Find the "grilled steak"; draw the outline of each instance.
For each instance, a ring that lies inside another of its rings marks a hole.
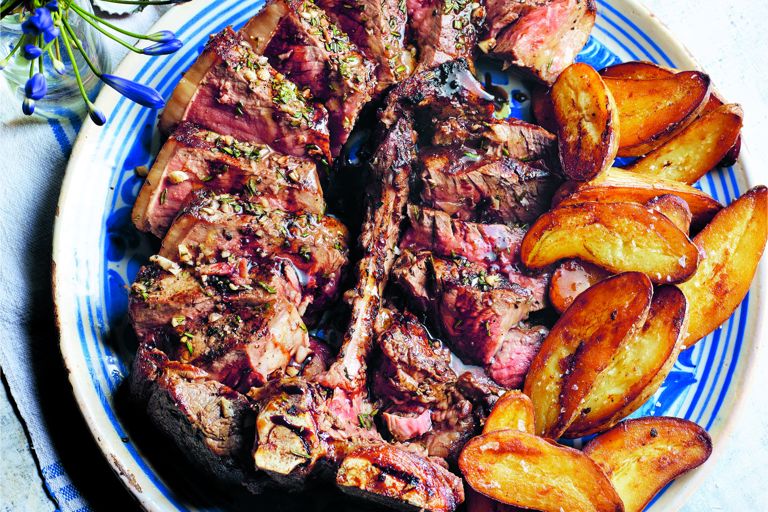
[[[242,395],[213,379],[204,371],[191,365],[171,361],[159,350],[140,344],[133,366],[131,388],[133,396],[147,411],[150,418],[160,431],[175,441],[191,462],[213,475],[218,480],[235,485],[244,485],[254,492],[259,492],[265,485],[265,477],[256,473],[248,462],[247,454],[253,438],[255,414],[248,400]]]
[[[319,0],[315,2],[324,9],[335,23],[340,27],[370,60],[376,63],[377,92],[382,92],[390,86],[409,77],[415,68],[414,49],[405,41],[407,16],[405,0],[358,0],[354,2],[347,0]]]
[[[361,109],[371,98],[371,94],[375,87],[374,65],[357,48],[343,31],[311,0],[271,0],[264,10],[247,23],[242,30],[246,40],[250,41],[255,51],[266,56],[272,65],[301,87],[309,90],[316,99],[324,103],[330,114],[329,121],[332,156],[337,156],[347,139]]]
[[[463,485],[461,479],[434,461],[411,452],[391,445],[382,444],[378,445],[360,447],[351,452],[343,461],[336,475],[336,482],[341,490],[352,495],[379,502],[383,504],[403,510],[442,512],[452,512],[464,499]]]
[[[290,263],[286,274],[303,292],[305,297],[300,308],[302,313],[308,303],[316,309],[334,300],[337,296],[341,277],[347,263],[347,228],[335,218],[307,213],[298,214],[264,209],[260,204],[251,202],[251,196],[240,197],[227,194],[216,194],[206,190],[201,190],[192,194],[191,200],[180,213],[165,237],[159,255],[186,264],[205,264],[220,261],[231,266],[243,258],[273,258]]]
[[[483,41],[479,43],[480,48],[486,51],[496,45],[496,39],[501,31],[514,23],[522,16],[536,8],[545,5],[552,0],[485,0],[486,13],[486,17],[484,26],[482,32]]]
[[[297,293],[282,277],[280,263],[241,259],[234,265],[221,262],[184,269],[162,256],[152,258],[157,262],[142,268],[131,289],[129,310],[134,327],[141,341],[160,348],[175,360],[195,365],[207,371],[211,378],[238,390],[246,391],[252,386],[259,386],[283,374],[289,366],[302,364],[310,352],[306,329],[296,307]]]
[[[433,147],[422,152],[420,160],[422,190],[420,195],[424,204],[442,211],[455,218],[463,220],[497,223],[529,223],[549,209],[554,192],[562,181],[558,177],[545,170],[509,157],[483,156],[478,150],[464,146]]]
[[[350,323],[337,359],[321,381],[326,387],[343,389],[349,392],[356,392],[363,389],[366,379],[366,359],[373,343],[373,324],[379,311],[382,293],[395,257],[395,251],[400,235],[400,227],[409,193],[409,181],[414,154],[415,134],[409,119],[403,116],[385,133],[371,161],[372,182],[366,200],[366,211],[360,241],[363,255],[358,267],[357,282],[351,296],[352,312]]]
[[[265,208],[274,208],[291,212],[303,211],[320,215],[326,210],[316,166],[311,160],[278,154],[267,145],[246,143],[202,129],[191,123],[184,122],[180,124],[161,149],[133,207],[133,220],[138,229],[162,237],[188,197],[195,190],[203,188],[222,193],[243,193],[248,195],[250,201]]]
[[[419,70],[428,69],[450,60],[471,56],[477,37],[477,33],[485,17],[485,10],[479,3],[468,0],[406,0],[411,36],[416,42],[419,52]]]
[[[486,368],[489,375],[494,381],[507,388],[520,388],[522,385],[531,363],[548,332],[546,328],[540,327],[527,328],[523,326],[519,326],[507,332],[499,350]]]
[[[528,72],[531,76],[545,83],[551,84],[567,66],[573,63],[576,56],[586,43],[594,25],[597,11],[595,2],[591,0],[552,0],[544,4],[530,9],[509,26],[495,36],[495,42],[487,41],[486,45],[491,55]],[[489,16],[489,23],[492,28],[498,24]]]

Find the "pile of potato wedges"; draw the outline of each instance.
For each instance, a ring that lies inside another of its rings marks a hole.
[[[560,314],[532,363],[522,391],[511,391],[499,400],[487,420],[482,434],[466,444],[458,464],[472,491],[468,495],[469,512],[530,510],[549,511],[641,511],[668,482],[705,462],[712,450],[710,436],[698,425],[678,418],[656,417],[625,420],[657,391],[682,351],[706,337],[728,319],[747,294],[768,238],[768,188],[759,185],[726,206],[692,185],[714,167],[734,164],[741,145],[742,108],[727,103],[712,89],[708,75],[697,71],[679,71],[644,62],[629,62],[598,71],[580,62],[565,69],[550,89],[532,93],[533,111],[538,123],[557,134],[561,167],[567,180],[556,193],[550,210],[532,224],[521,245],[521,262],[529,268],[552,271],[549,293],[550,305]],[[556,440],[596,435],[581,451],[561,445]],[[630,163],[617,168],[616,157],[633,157]]]

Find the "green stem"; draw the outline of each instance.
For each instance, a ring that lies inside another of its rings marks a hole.
[[[8,55],[8,56],[3,59],[0,63],[4,66],[11,59],[21,46],[24,40],[24,37],[20,37],[16,44]]]
[[[73,68],[73,72],[75,76],[78,86],[80,92],[82,97],[88,106],[90,105],[90,101],[85,90],[75,58],[73,51],[72,51],[66,31],[62,31],[61,36],[65,49],[70,59]]]
[[[104,0],[110,3],[132,5],[162,5],[175,4],[185,2],[189,0],[159,0],[155,1],[145,0]]]
[[[86,62],[95,75],[100,76],[101,73],[96,67],[87,54],[81,42],[74,32],[67,19],[62,19],[63,24],[66,31],[68,32],[69,36],[76,46],[78,50],[83,56]]]
[[[115,41],[128,49],[137,53],[141,53],[141,50],[117,37],[107,31],[97,23],[91,18],[85,16],[81,18],[88,23],[97,30],[111,39]]]
[[[38,58],[38,63],[39,71],[42,75],[44,73],[43,64],[43,59],[44,57],[42,53]],[[43,37],[40,35],[38,36],[38,40],[37,42],[38,46],[42,46],[43,41]]]
[[[93,21],[104,25],[112,29],[125,35],[139,39],[149,39],[146,35],[135,33],[121,28],[89,12],[81,8],[75,4],[71,4],[71,8],[78,13],[81,17],[85,17],[89,18]]]
[[[9,14],[18,7],[22,4],[23,0],[11,0],[7,2],[3,2],[2,7],[0,7],[0,18],[4,17]]]

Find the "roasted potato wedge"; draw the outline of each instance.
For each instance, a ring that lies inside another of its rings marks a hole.
[[[561,314],[573,301],[578,295],[596,283],[608,277],[610,273],[595,265],[576,259],[572,259],[561,262],[553,273],[550,281],[549,294],[550,304]]]
[[[540,217],[531,227],[522,241],[520,252],[521,261],[529,268],[541,268],[566,258],[578,258],[599,266],[613,273],[632,271],[644,272],[656,283],[672,283],[686,280],[695,272],[699,256],[698,250],[685,233],[679,230],[666,216],[634,203],[613,203],[586,202],[564,206],[561,205]]]
[[[688,205],[683,199],[676,195],[666,194],[654,198],[646,203],[646,207],[654,211],[656,211],[664,215],[669,219],[683,232],[687,234],[690,232],[690,228],[692,221],[692,214]]]
[[[711,91],[709,77],[701,72],[684,71],[667,78],[644,80],[604,77],[604,81],[614,98],[619,111],[620,138],[618,156],[640,156],[648,153],[668,140],[695,119],[707,104]]]
[[[645,203],[657,196],[666,194],[677,195],[687,202],[692,214],[694,226],[701,227],[711,220],[717,212],[721,210],[723,205],[705,193],[689,185],[669,180],[647,176],[615,168],[611,169],[589,182],[573,186],[572,182],[567,182],[561,187],[562,191],[557,191],[553,200],[558,200],[560,205],[580,203],[587,201],[610,202],[632,202]]]
[[[578,450],[558,445],[530,434],[514,430],[501,430],[475,437],[466,444],[459,458],[459,467],[467,483],[477,492],[506,504],[547,512],[558,512],[565,510],[572,512],[616,512],[623,511],[621,500],[600,468],[588,457]]]
[[[567,67],[559,76],[551,88],[550,94],[557,130],[559,153],[562,169],[566,176],[577,181],[586,181],[592,179],[610,167],[616,156],[619,140],[619,120],[615,102],[600,76],[591,66],[583,63],[576,63]]]
[[[746,295],[765,247],[768,236],[768,187],[758,186],[749,191],[719,213],[693,240],[704,255],[696,272],[688,282],[679,285],[689,302],[690,318],[688,333],[684,341],[686,348],[691,346],[717,328],[730,316]]]
[[[615,352],[608,366],[596,378],[591,388],[579,406],[579,413],[563,436],[573,438],[607,430],[632,412],[626,407],[631,404],[643,405],[635,400],[641,395],[647,398],[656,391],[676,359],[682,345],[682,339],[686,332],[687,300],[681,291],[673,286],[663,286],[656,289],[646,322],[640,330],[626,338]]]
[[[657,177],[692,184],[712,169],[724,158],[734,145],[739,137],[743,120],[743,113],[741,107],[735,104],[721,106],[703,115],[689,125],[673,138],[644,157],[625,168],[629,171],[652,177]]]
[[[649,311],[653,288],[650,280],[643,273],[629,272],[608,278],[596,284],[578,296],[555,324],[533,360],[525,381],[524,391],[532,400],[535,416],[535,433],[555,440],[568,428],[579,412],[578,405],[590,390],[596,377],[609,363],[617,347],[644,324]]]
[[[538,124],[552,133],[556,133],[557,129],[557,125],[555,119],[554,110],[549,93],[549,89],[540,85],[536,85],[531,88],[531,107],[533,116]]]
[[[646,61],[631,61],[606,67],[599,72],[601,76],[606,77],[624,79],[649,80],[668,78],[673,76],[677,71]]]
[[[584,448],[584,452],[597,463],[608,477],[621,498],[626,512],[640,512],[660,490],[673,480],[686,472],[703,464],[709,457],[712,451],[711,439],[705,430],[690,421],[671,417],[647,417],[623,422],[593,440]]]
[[[486,420],[485,424],[483,428],[483,433],[486,433],[499,430],[512,429],[530,433],[534,433],[534,414],[533,405],[529,397],[525,394],[517,390],[510,390],[497,401]]]
[[[716,165],[719,167],[728,167],[734,165],[738,159],[741,147],[741,136],[740,134],[732,147],[719,163]],[[706,114],[726,104],[726,101],[715,91],[713,91],[707,104],[702,114]]]

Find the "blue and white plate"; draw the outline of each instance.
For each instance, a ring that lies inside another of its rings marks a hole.
[[[106,87],[97,99],[97,107],[110,114],[108,124],[100,129],[87,121],[73,150],[60,198],[54,244],[54,281],[56,306],[61,333],[61,349],[80,408],[98,444],[119,477],[147,510],[240,510],[244,499],[215,490],[210,484],[186,469],[188,465],[146,426],[146,420],[127,408],[121,394],[135,346],[127,318],[127,287],[153,248],[153,242],[136,231],[130,222],[130,211],[142,182],[133,171],[139,165],[150,165],[159,145],[156,112],[137,106]],[[766,273],[763,267],[744,302],[721,328],[681,355],[661,389],[636,415],[676,415],[696,422],[708,430],[714,439],[715,453],[721,452],[729,428],[733,426],[735,408],[748,378],[749,364],[759,338],[766,338]],[[191,65],[209,36],[228,25],[239,26],[258,11],[264,1],[220,0],[215,2],[198,0],[173,8],[152,30],[173,29],[186,44],[173,56],[150,59],[131,54],[119,67],[117,74],[154,86],[168,99],[182,72]],[[698,67],[686,51],[648,11],[632,0],[598,0],[599,12],[594,33],[579,58],[597,68],[624,60],[646,60],[674,68],[691,69]],[[753,185],[758,177],[743,157],[736,166],[711,172],[697,185],[726,205]],[[649,508],[654,511],[676,511],[703,478],[705,469],[699,469],[671,484]],[[526,101],[513,101],[512,115],[527,116]],[[494,82],[518,88],[505,74],[493,73]]]

